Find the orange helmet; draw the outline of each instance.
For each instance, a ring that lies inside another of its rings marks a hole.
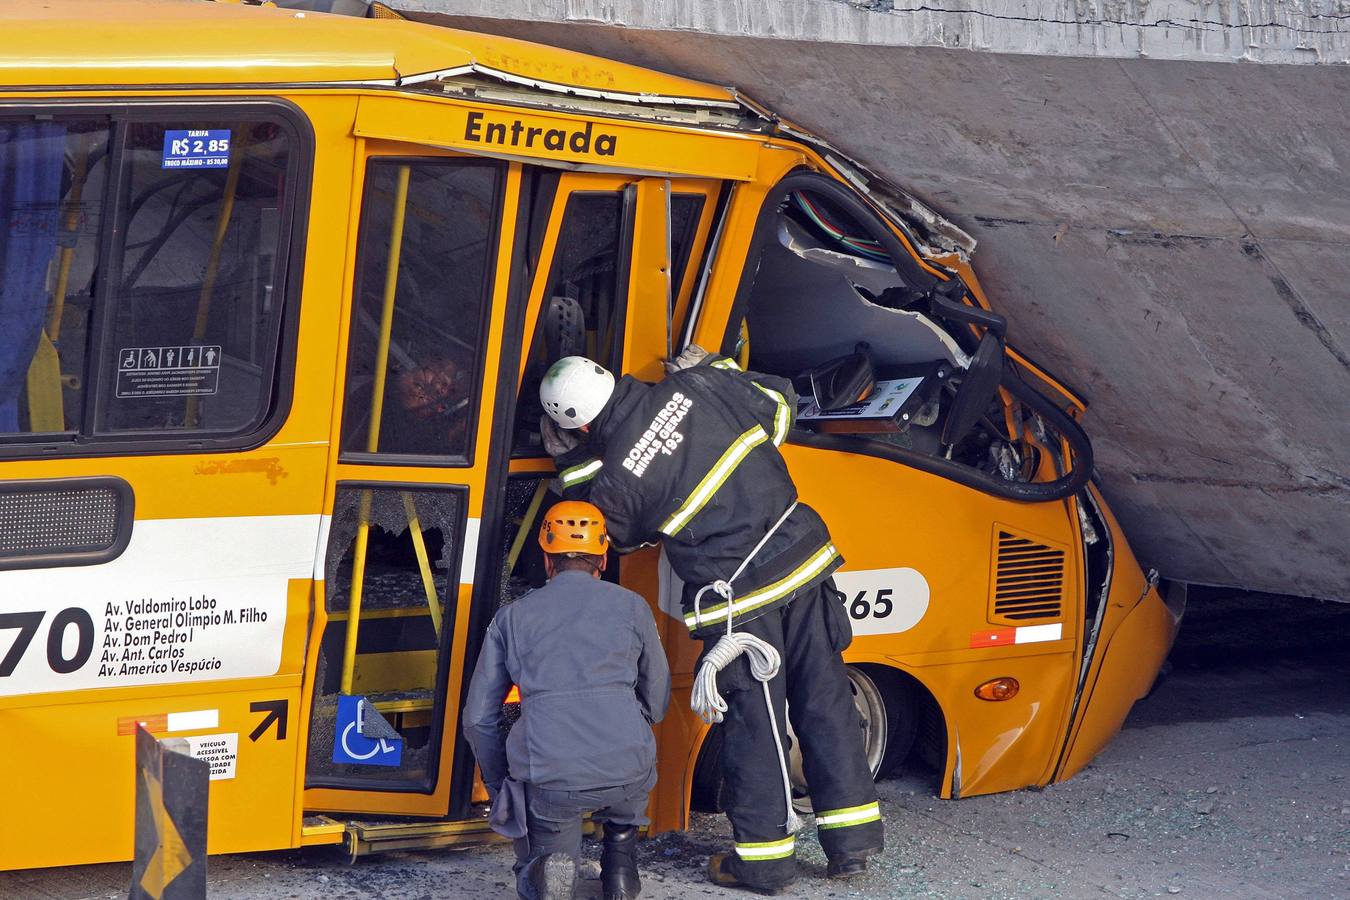
[[[538,538],[539,544],[545,553],[573,556],[580,554],[602,556],[608,551],[609,540],[603,515],[599,509],[591,503],[579,501],[564,501],[556,504],[545,514]]]

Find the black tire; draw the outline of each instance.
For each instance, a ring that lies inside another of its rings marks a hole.
[[[702,812],[718,813],[725,810],[722,802],[723,782],[721,761],[723,738],[720,725],[713,725],[703,743],[693,773],[690,804],[691,809]]]
[[[875,665],[849,666],[857,691],[859,676],[877,692],[884,710],[886,733],[884,748],[874,774],[879,779],[895,772],[902,766],[914,746],[918,727],[918,714],[914,684],[904,675],[886,667]],[[691,791],[691,809],[703,812],[721,812],[725,809],[721,760],[723,737],[719,726],[713,726],[704,742],[694,769]],[[797,804],[801,812],[809,811],[809,798],[803,796]]]
[[[914,746],[918,725],[918,717],[913,683],[904,675],[886,667],[874,665],[862,665],[855,667],[871,679],[879,689],[886,714],[887,734],[884,754],[876,774],[877,779],[898,772]]]

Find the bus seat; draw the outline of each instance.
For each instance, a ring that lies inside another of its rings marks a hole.
[[[986,332],[968,366],[960,378],[960,382],[943,426],[942,443],[948,445],[954,444],[966,435],[988,411],[1001,382],[1004,351],[1001,342],[994,334]]]
[[[578,300],[570,295],[555,295],[550,297],[545,312],[544,333],[549,362],[551,364],[564,357],[583,354],[586,349],[586,331],[585,314]]]
[[[39,335],[37,347],[27,373],[27,391],[29,430],[34,433],[50,433],[63,431],[65,427],[63,403],[63,388],[58,351],[44,330]]]

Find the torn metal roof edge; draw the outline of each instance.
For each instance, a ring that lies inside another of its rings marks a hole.
[[[719,102],[695,98],[587,89],[517,76],[500,70],[471,64],[450,69],[402,77],[393,84],[401,88],[429,87],[434,84],[446,88],[462,87],[473,92],[479,84],[462,80],[469,75],[539,92],[513,95],[509,101],[579,113],[597,113],[691,127],[715,127],[717,123],[708,121],[674,121],[669,110],[657,110],[652,107],[675,107],[686,113],[728,114],[736,111],[764,125],[767,132],[808,145],[841,177],[863,193],[911,237],[927,256],[954,255],[967,262],[977,243],[975,238],[909,193],[887,181],[822,138],[786,120],[734,87],[725,88],[735,101]],[[625,108],[599,109],[584,103],[588,100],[624,104]],[[751,130],[748,121],[724,123],[737,130]]]
[[[418,75],[404,76],[394,80],[394,85],[401,87],[411,86],[430,81],[441,81],[454,76],[472,73],[511,84],[528,87],[546,92],[625,103],[681,106],[733,110],[740,109],[742,105],[735,100],[720,101],[703,98],[643,92],[600,90],[524,76],[474,63],[463,66]],[[728,88],[728,93],[734,95],[734,91]]]

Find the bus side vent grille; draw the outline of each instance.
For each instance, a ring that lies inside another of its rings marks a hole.
[[[1061,617],[1065,577],[1065,551],[1000,528],[997,532],[996,558],[991,619],[1011,624],[1040,619],[1057,619]]]
[[[0,482],[0,569],[100,564],[120,555],[130,537],[133,509],[132,494],[126,482],[113,478],[73,478],[63,479]]]

